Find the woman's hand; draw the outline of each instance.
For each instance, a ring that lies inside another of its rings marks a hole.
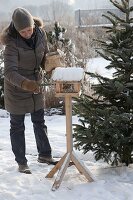
[[[22,87],[23,90],[29,91],[35,93],[40,93],[41,92],[41,88],[39,84],[38,85],[37,81],[26,79],[22,82],[21,88]]]

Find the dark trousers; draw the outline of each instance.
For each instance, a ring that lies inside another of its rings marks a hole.
[[[20,164],[26,164],[27,162],[27,160],[25,156],[26,147],[25,142],[25,127],[24,123],[25,115],[18,115],[10,114],[10,136],[11,140],[12,150],[15,156],[15,160]],[[33,124],[34,131],[36,142],[38,152],[39,156],[51,156],[51,149],[49,141],[47,136],[46,133],[47,128],[45,124],[44,115],[44,110],[42,109],[39,110],[33,113],[31,113],[31,120]]]

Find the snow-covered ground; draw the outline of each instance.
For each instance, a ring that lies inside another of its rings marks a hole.
[[[32,128],[32,124],[30,120],[30,116],[26,116],[25,122],[26,124],[26,142],[27,148],[26,152],[30,167],[32,171],[31,175],[26,174],[22,174],[17,171],[17,165],[14,160],[14,156],[11,150],[9,134],[9,117],[5,111],[0,110],[0,177],[0,200],[45,200],[68,200],[72,200],[76,199],[81,200],[132,200],[133,198],[133,169],[128,167],[110,168],[106,163],[102,162],[96,162],[91,152],[85,155],[78,151],[75,151],[77,155],[84,163],[88,168],[95,178],[95,182],[91,183],[88,183],[84,176],[81,175],[74,166],[69,167],[66,172],[61,185],[59,189],[54,192],[50,190],[55,180],[56,175],[50,179],[46,179],[45,177],[52,168],[53,167],[46,164],[42,164],[37,162],[37,153],[34,136]],[[65,116],[54,115],[54,116],[45,116],[46,123],[48,127],[48,134],[53,151],[53,156],[58,158],[64,155],[66,151],[65,121]],[[79,121],[75,115],[73,118],[73,123],[77,123]]]
[[[107,70],[105,67],[110,64],[110,61],[108,61],[104,59],[101,57],[96,57],[98,58],[94,58],[90,59],[88,63],[87,64],[88,71],[91,72],[95,73],[95,72],[103,76],[110,78],[112,77],[112,73],[114,72],[114,69]]]
[[[111,70],[106,69],[105,67],[110,64],[110,61],[108,61],[104,59],[101,57],[96,57],[98,58],[94,58],[90,59],[88,63],[87,64],[87,71],[90,72],[97,73],[103,76],[104,77],[106,77],[111,78],[113,73],[116,71],[113,69],[109,69]],[[97,79],[93,78],[91,78],[89,79],[91,83],[97,83]]]
[[[85,155],[80,151],[75,150],[76,154],[83,162],[93,175],[96,182],[88,183],[84,176],[81,175],[74,166],[69,167],[66,172],[62,182],[60,188],[54,192],[50,190],[55,180],[56,175],[50,179],[46,179],[45,177],[52,168],[53,167],[46,164],[42,164],[37,162],[37,153],[31,120],[28,114],[25,119],[26,129],[26,154],[28,161],[29,166],[33,174],[22,174],[17,171],[17,165],[14,160],[14,156],[11,150],[9,131],[10,127],[10,119],[8,114],[5,110],[0,110],[0,200],[69,200],[126,200],[133,200],[133,168],[124,166],[122,167],[112,168],[108,165],[102,161],[96,162],[91,151]],[[48,135],[53,151],[53,156],[58,159],[63,156],[66,151],[65,121],[65,116],[55,115],[51,116],[45,116],[46,124],[48,127]],[[93,60],[91,60],[88,67],[93,70],[98,70],[104,74],[104,68],[102,71],[102,66],[105,67],[103,60],[102,61],[101,58],[97,59],[95,65]],[[75,115],[73,118],[73,123],[78,123],[78,119]]]

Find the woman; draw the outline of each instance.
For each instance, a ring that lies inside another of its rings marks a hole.
[[[39,77],[41,64],[45,57],[45,56],[48,51],[45,32],[42,29],[42,23],[39,19],[34,19],[30,13],[26,9],[22,8],[18,8],[13,11],[12,20],[8,28],[5,29],[2,35],[1,40],[5,46],[4,57],[4,89],[5,107],[10,114],[10,136],[11,140],[12,150],[15,156],[15,159],[19,166],[18,171],[24,173],[31,173],[31,172],[27,164],[27,160],[25,156],[25,138],[24,133],[25,129],[24,120],[26,113],[31,113],[31,120],[33,124],[34,131],[38,153],[38,162],[49,163],[54,163],[51,154],[51,148],[46,133],[46,127],[44,119],[44,98],[39,84],[41,80],[40,75]]]

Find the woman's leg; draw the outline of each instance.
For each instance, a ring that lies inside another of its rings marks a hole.
[[[50,157],[51,155],[51,149],[49,141],[47,135],[47,128],[45,124],[44,115],[44,110],[42,109],[39,110],[33,113],[31,113],[31,119],[33,123],[34,132],[37,146],[38,151],[39,155],[39,156],[43,156]]]
[[[25,156],[25,137],[24,133],[25,129],[24,122],[25,115],[18,115],[10,114],[10,136],[11,140],[12,150],[15,156],[15,160],[16,160],[18,164],[23,165],[25,165],[27,162],[27,160]]]

